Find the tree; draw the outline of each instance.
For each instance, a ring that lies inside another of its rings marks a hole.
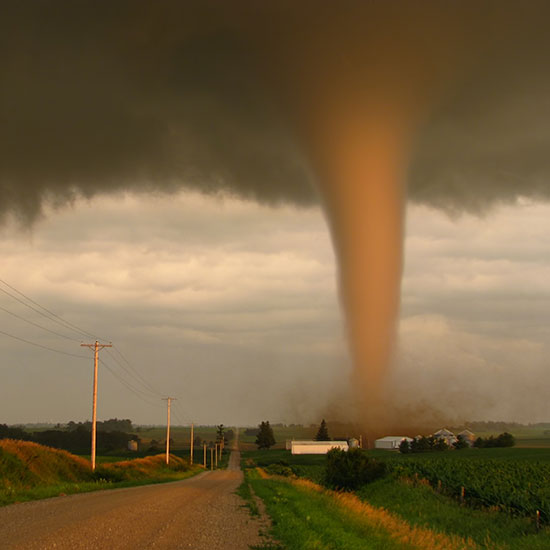
[[[386,471],[386,467],[384,463],[368,457],[363,451],[357,448],[352,448],[348,451],[344,451],[340,449],[334,448],[327,453],[327,458],[325,474],[325,479],[328,486],[334,489],[351,491],[384,476]]]
[[[268,421],[262,421],[259,427],[259,431],[255,442],[259,449],[268,449],[276,443],[274,437],[273,430],[270,425]]]
[[[225,442],[224,434],[225,428],[223,424],[221,424],[216,427],[217,430],[216,435],[216,443],[220,443]]]
[[[324,418],[322,421],[319,428],[316,437],[315,435],[315,440],[318,441],[330,441],[331,439],[328,433],[328,429]]]
[[[410,452],[411,451],[409,442],[407,439],[403,439],[400,444],[399,447],[399,451],[404,454],[406,454]]]
[[[469,448],[469,444],[464,436],[460,435],[458,435],[457,439],[453,444],[453,446],[455,450],[459,450],[467,448]]]
[[[515,444],[515,439],[513,435],[507,432],[505,432],[500,434],[497,438],[497,446],[502,447],[513,447]]]

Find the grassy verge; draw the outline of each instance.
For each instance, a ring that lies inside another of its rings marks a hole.
[[[0,439],[0,505],[88,491],[173,481],[184,479],[202,471],[200,466],[190,467],[185,460],[172,455],[169,467],[165,464],[163,455],[152,456],[138,459],[99,464],[95,472],[91,471],[89,462],[68,452],[29,442]]]
[[[80,493],[145,485],[178,481],[191,477],[203,471],[202,469],[195,469],[175,475],[169,476],[162,476],[133,480],[115,482],[104,480],[93,481],[74,483],[76,482],[70,482],[12,490],[0,490],[0,506],[22,502]]]
[[[248,508],[251,515],[256,517],[260,515],[259,509],[257,504],[251,491],[250,485],[248,479],[245,477],[243,481],[236,491],[236,494],[240,496],[245,502],[245,506]]]
[[[388,477],[365,486],[356,494],[363,500],[377,507],[383,507],[397,514],[412,525],[428,527],[442,533],[452,534],[464,537],[470,537],[480,548],[510,550],[540,550],[550,548],[550,534],[547,529],[537,532],[533,522],[524,518],[512,518],[507,514],[497,511],[473,509],[461,505],[453,499],[436,493],[431,487],[423,483],[415,483]]]
[[[287,550],[381,550],[434,549],[447,550],[474,547],[440,536],[435,536],[426,530],[409,529],[402,521],[396,530],[397,524],[393,518],[387,527],[380,520],[380,514],[376,517],[369,517],[359,503],[350,504],[336,499],[334,493],[320,490],[310,482],[297,483],[277,478],[263,478],[254,470],[248,469],[245,474],[255,493],[265,502],[266,510],[273,522],[272,533],[273,537],[281,542]],[[391,517],[382,511],[386,519]]]
[[[532,518],[513,517],[508,513],[497,509],[463,506],[454,498],[439,493],[422,480],[413,481],[399,478],[396,474],[390,475],[362,488],[356,494],[362,501],[380,509],[384,508],[413,526],[430,529],[438,533],[472,539],[478,548],[505,550],[540,550],[550,548],[550,528],[544,528],[538,531]],[[325,457],[301,455],[293,456],[283,451],[244,452],[243,464],[251,467],[255,465],[263,467],[269,473],[296,476],[322,482]],[[469,451],[462,453],[449,453],[449,460],[460,462],[461,457],[470,464],[470,459],[486,458],[490,464],[495,458],[502,459],[504,465],[515,459],[527,464],[542,457],[543,453],[525,449],[518,452],[509,449],[497,450],[495,454],[493,450]],[[408,464],[408,457],[382,451],[368,454],[393,462]],[[499,472],[499,465],[495,463],[495,471]],[[429,461],[429,457],[419,459]],[[446,457],[441,457],[442,465]]]

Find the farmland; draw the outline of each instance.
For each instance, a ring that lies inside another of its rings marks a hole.
[[[479,548],[541,549],[550,547],[549,514],[550,492],[547,488],[547,481],[550,477],[550,449],[472,449],[468,450],[408,456],[386,451],[366,451],[367,455],[387,464],[388,475],[356,491],[355,495],[365,502],[390,511],[411,524],[464,538],[471,538]],[[283,450],[249,452],[244,454],[244,464],[261,466],[269,474],[290,474],[322,484],[326,457],[317,455],[293,455]],[[536,529],[536,510],[540,511],[540,529]],[[465,488],[464,504],[459,499],[461,486]]]

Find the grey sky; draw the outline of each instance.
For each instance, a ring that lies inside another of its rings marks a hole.
[[[140,373],[163,394],[177,395],[176,421],[253,423],[267,417],[275,421],[315,421],[320,414],[345,414],[349,368],[344,331],[337,295],[334,258],[326,225],[319,209],[274,208],[234,199],[183,193],[176,197],[121,195],[78,201],[71,207],[48,211],[32,230],[24,231],[10,223],[2,229],[3,278],[50,309],[87,330],[111,339]],[[501,207],[482,217],[464,215],[456,220],[428,207],[409,206],[399,350],[395,368],[396,390],[408,404],[429,403],[458,418],[500,418],[536,421],[548,419],[547,393],[550,388],[548,367],[550,258],[549,254],[550,206],[523,200],[517,206]],[[71,359],[2,337],[1,395],[3,422],[84,419],[90,416],[91,360]],[[141,423],[161,423],[165,417],[162,403],[107,355],[103,356],[111,368],[140,391],[141,399],[101,366],[99,417],[129,417]],[[17,321],[0,311],[3,330],[58,349],[81,353],[78,342],[66,341]],[[0,305],[41,324],[44,320],[2,294]]]
[[[120,1],[104,4],[59,0],[53,10],[49,2],[4,2],[0,31],[4,46],[0,53],[0,198],[2,278],[76,324],[110,338],[162,394],[177,393],[180,416],[201,421],[313,420],[320,414],[345,408],[349,362],[337,292],[334,256],[314,185],[323,181],[323,159],[305,128],[336,105],[335,116],[368,103],[387,122],[400,112],[422,120],[418,130],[414,124],[407,183],[411,206],[408,215],[400,349],[396,357],[396,391],[418,403],[432,395],[454,415],[547,418],[545,405],[548,310],[548,199],[550,195],[550,103],[548,2],[492,2],[482,6],[431,1],[399,4],[349,2],[339,10],[319,1],[261,3],[204,1]],[[3,351],[1,401],[5,421],[85,419],[89,409],[89,365],[5,339],[0,338]],[[104,373],[100,416],[129,416],[141,422],[162,421],[162,406],[143,403]],[[1,329],[56,348],[63,344],[1,312]],[[0,305],[21,312],[4,294]],[[75,341],[62,348],[83,353]]]

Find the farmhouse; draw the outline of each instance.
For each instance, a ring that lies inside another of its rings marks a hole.
[[[467,429],[466,429],[456,435],[458,436],[456,437],[460,437],[465,441],[471,446],[473,446],[473,444],[476,438],[474,433]]]
[[[347,441],[322,441],[306,440],[296,441],[292,440],[290,444],[292,454],[326,454],[330,449],[337,448],[348,452],[349,447]]]
[[[433,436],[437,439],[443,440],[448,444],[446,445],[451,446],[457,441],[457,437],[450,431],[444,428],[443,428],[433,434]]]
[[[404,436],[387,436],[382,438],[375,440],[375,448],[378,449],[397,450],[404,439],[410,443],[412,440],[411,438]]]

